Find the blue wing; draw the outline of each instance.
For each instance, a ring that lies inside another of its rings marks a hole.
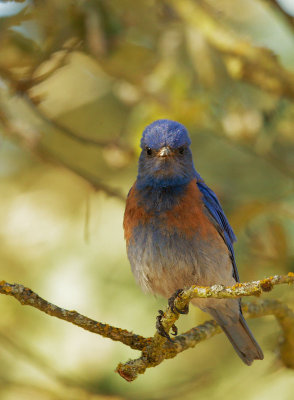
[[[229,223],[227,218],[224,213],[217,197],[213,191],[207,186],[199,174],[197,172],[197,185],[203,196],[203,201],[207,210],[213,221],[218,231],[223,238],[230,252],[233,268],[233,275],[237,282],[239,282],[239,277],[236,264],[233,246],[233,243],[237,240],[235,235]]]

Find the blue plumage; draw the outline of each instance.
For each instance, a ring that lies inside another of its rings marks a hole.
[[[185,145],[188,146],[192,144],[185,126],[175,121],[161,119],[154,122],[147,126],[143,132],[141,142],[141,146],[142,150],[145,146],[147,146],[153,149],[158,149],[164,146],[169,146],[172,148],[177,148]]]
[[[239,276],[238,272],[234,253],[233,244],[237,239],[220,204],[218,199],[214,192],[207,186],[199,174],[197,172],[197,185],[203,196],[203,201],[205,206],[210,214],[213,218],[217,228],[219,232],[222,236],[230,252],[231,257],[232,261],[233,271],[233,275],[237,282],[239,282]]]

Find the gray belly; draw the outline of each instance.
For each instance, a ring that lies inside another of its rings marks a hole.
[[[152,226],[145,226],[135,228],[132,240],[130,242],[127,250],[133,273],[137,281],[145,292],[149,292],[161,294],[165,297],[170,297],[177,289],[189,287],[194,284],[199,285],[206,285],[219,284],[230,285],[236,283],[232,276],[232,265],[227,247],[220,236],[218,241],[213,235],[213,238],[201,241],[197,234],[188,239],[176,231],[173,232],[163,231]]]

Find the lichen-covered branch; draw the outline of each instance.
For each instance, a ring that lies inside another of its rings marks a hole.
[[[178,297],[177,301],[176,306],[182,308],[190,301],[194,298],[217,298],[221,299],[228,298],[234,298],[246,296],[258,296],[262,294],[262,292],[267,292],[272,290],[274,286],[282,284],[289,284],[294,283],[294,273],[289,272],[287,276],[281,276],[277,275],[267,278],[260,280],[244,283],[237,283],[231,287],[226,287],[222,285],[214,285],[210,287],[206,287],[194,286],[186,290]]]
[[[199,327],[193,329],[184,334],[177,336],[172,343],[160,335],[156,332],[151,342],[143,349],[141,357],[137,359],[128,361],[124,364],[118,364],[117,371],[126,381],[133,381],[139,374],[143,374],[147,368],[153,367],[161,363],[164,359],[173,357],[178,353],[190,347],[194,347],[197,343],[214,335],[221,331],[215,321],[209,321]],[[294,273],[290,272],[287,276],[276,276],[257,281],[246,283],[238,283],[232,287],[225,287],[221,285],[216,285],[209,287],[200,287],[194,286],[182,292],[176,299],[174,304],[177,309],[183,310],[192,299],[197,297],[204,298],[233,298],[253,295],[258,296],[264,292],[272,290],[275,285],[284,284],[294,284]],[[173,312],[169,306],[163,316],[161,322],[167,334],[179,317],[179,313]],[[289,324],[292,328],[287,330],[293,332],[294,326],[294,317],[289,319]],[[294,343],[290,340],[287,345],[294,348]],[[180,340],[180,348],[178,342]],[[288,362],[287,366],[291,366]],[[182,341],[185,344],[181,345]]]
[[[72,323],[84,329],[115,341],[119,341],[132,348],[142,352],[141,357],[135,360],[131,360],[124,364],[118,364],[117,371],[126,381],[133,381],[139,374],[143,374],[147,368],[154,367],[166,359],[175,357],[179,353],[221,332],[220,328],[215,321],[208,321],[203,324],[177,336],[174,340],[169,341],[156,332],[153,338],[146,338],[135,334],[129,331],[96,321],[80,314],[76,311],[70,311],[55,305],[42,298],[30,289],[18,284],[11,284],[1,280],[0,285],[0,293],[14,297],[23,305],[28,305],[34,307],[47,314]],[[175,300],[175,304],[178,309],[183,309],[194,297],[233,298],[245,296],[259,295],[270,290],[276,285],[294,283],[294,273],[290,272],[287,276],[276,276],[257,281],[246,283],[239,283],[231,287],[224,287],[220,285],[216,285],[209,287],[200,287],[194,286],[182,292]],[[265,315],[274,315],[283,329],[284,335],[284,341],[281,347],[281,358],[287,367],[294,368],[294,313],[286,306],[275,300],[266,300],[246,305],[243,309],[248,317],[259,317]],[[179,317],[178,313],[173,311],[168,307],[161,321],[167,333]]]
[[[118,364],[117,371],[126,381],[132,381],[137,378],[139,374],[143,374],[147,368],[154,367],[166,359],[173,358],[178,354],[190,348],[194,348],[198,344],[222,332],[221,328],[214,320],[210,320],[176,337],[172,342],[166,341],[162,347],[156,348],[152,342],[144,349],[140,358],[135,360],[131,360],[124,364]],[[246,304],[242,307],[244,314],[246,318],[255,318],[270,315],[275,316],[281,327],[283,332],[283,341],[280,347],[280,357],[285,366],[294,369],[294,312],[285,305],[276,300],[259,300],[259,301]]]
[[[72,323],[84,329],[115,341],[119,341],[136,350],[142,350],[149,340],[146,339],[129,331],[96,321],[85,316],[73,310],[67,310],[51,303],[41,297],[30,289],[18,284],[11,284],[4,281],[0,281],[0,293],[13,297],[23,305],[28,305],[37,309],[47,314]]]

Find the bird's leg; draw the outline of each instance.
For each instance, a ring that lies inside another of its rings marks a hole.
[[[159,314],[156,319],[156,328],[158,333],[162,336],[166,338],[170,341],[172,341],[169,335],[165,330],[163,326],[161,321],[164,314],[165,313],[161,310],[158,310]],[[177,335],[178,331],[177,327],[173,324],[171,328],[173,332],[172,335]]]
[[[173,313],[177,313],[176,312],[180,314],[188,314],[189,310],[189,305],[187,304],[183,310],[179,310],[175,305],[175,301],[178,296],[183,292],[183,289],[178,289],[168,300],[168,304],[171,309]]]

